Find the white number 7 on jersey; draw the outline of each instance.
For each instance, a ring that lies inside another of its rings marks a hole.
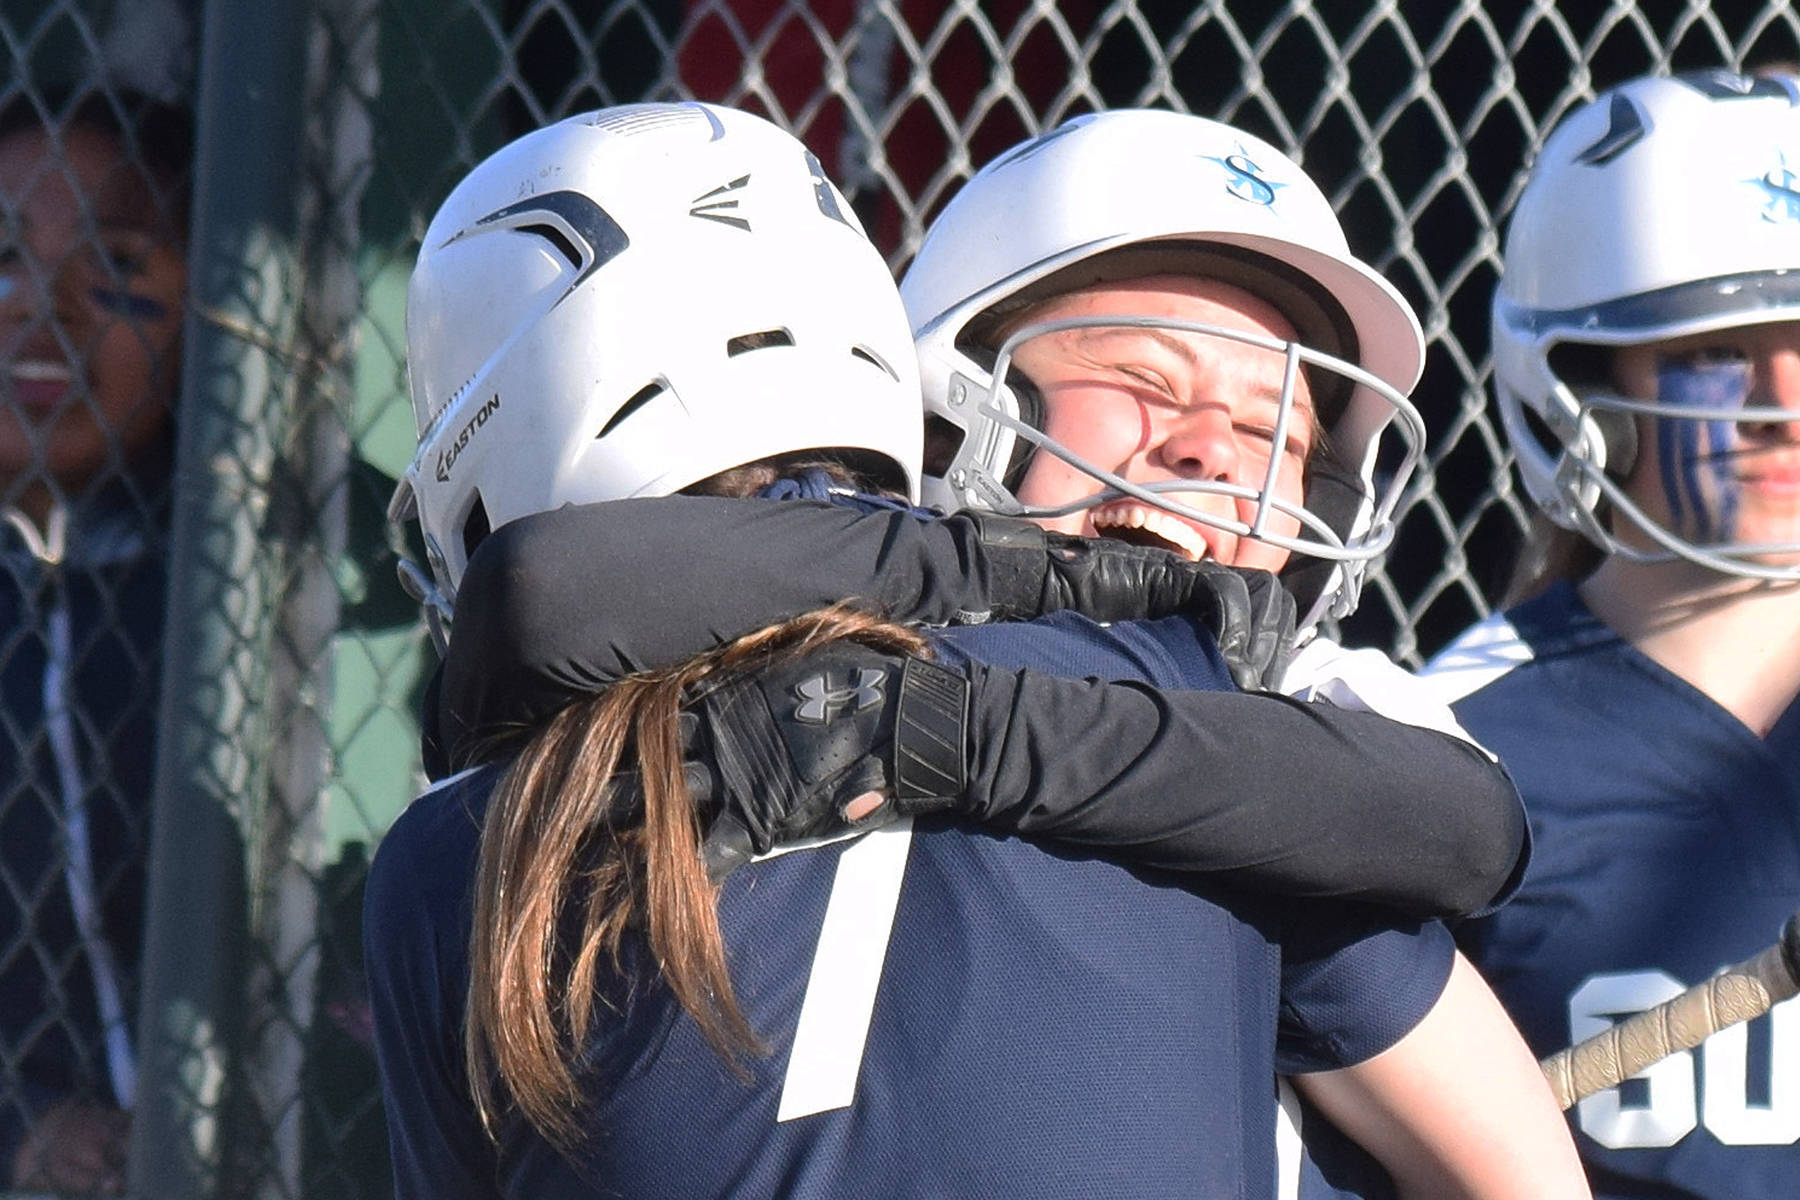
[[[778,1123],[851,1105],[899,897],[912,834],[912,820],[903,819],[869,834],[841,854],[799,1017],[777,1116]]]

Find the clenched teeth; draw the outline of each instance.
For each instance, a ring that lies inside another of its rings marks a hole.
[[[1123,506],[1109,506],[1093,513],[1091,519],[1096,531],[1103,534],[1109,529],[1140,529],[1168,543],[1196,562],[1208,557],[1209,547],[1201,534],[1191,526],[1173,515],[1141,505]]]

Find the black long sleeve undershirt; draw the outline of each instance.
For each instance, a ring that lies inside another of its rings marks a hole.
[[[440,734],[453,766],[468,765],[493,736],[531,728],[558,709],[632,672],[664,667],[763,627],[847,599],[900,621],[944,626],[983,618],[995,608],[995,597],[1036,590],[1039,581],[1014,579],[1016,560],[997,563],[982,547],[976,526],[965,518],[925,519],[898,510],[867,513],[837,504],[674,496],[562,508],[503,525],[476,547],[458,592],[453,635],[443,669]]]
[[[1361,712],[1263,694],[1163,691],[1136,684],[1071,681],[1027,672],[983,671],[974,712],[985,760],[973,764],[975,818],[994,828],[1086,847],[1110,858],[1202,875],[1249,891],[1305,897],[1340,897],[1385,904],[1418,916],[1452,916],[1485,909],[1517,884],[1527,844],[1522,806],[1505,771],[1475,748],[1452,737]],[[442,681],[440,734],[453,767],[477,761],[493,740],[528,729],[566,704],[634,671],[663,667],[763,626],[849,598],[897,620],[946,625],[994,610],[997,599],[1032,590],[1032,582],[1003,576],[1019,563],[991,561],[972,522],[807,502],[668,497],[561,509],[502,526],[478,547],[463,581]]]
[[[981,759],[971,764],[971,817],[989,828],[1086,848],[1102,857],[1208,876],[1210,882],[1258,892],[1305,898],[1335,897],[1384,904],[1417,916],[1452,917],[1486,909],[1516,888],[1524,867],[1525,827],[1522,806],[1506,773],[1471,743],[1367,713],[1273,694],[1160,690],[1140,683],[1084,681],[980,667],[973,717]]]

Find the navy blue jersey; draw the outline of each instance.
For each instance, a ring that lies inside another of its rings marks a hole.
[[[1388,927],[1356,909],[1211,899],[1156,875],[926,821],[760,862],[730,877],[719,906],[741,1004],[771,1052],[736,1081],[646,969],[609,985],[611,1008],[584,1061],[591,1101],[579,1163],[566,1162],[527,1129],[508,1126],[493,1152],[473,1119],[460,1057],[470,877],[491,769],[451,780],[412,805],[385,839],[370,876],[367,929],[370,979],[400,1197],[740,1196],[1269,1197],[1275,1193],[1275,1074],[1337,1068],[1364,1060],[1399,1040],[1437,1000],[1449,967],[1450,941],[1438,925]],[[1229,686],[1206,637],[1179,618],[1107,631],[1080,617],[1061,615],[1031,628],[997,626],[958,631],[953,641],[986,662],[1198,688]]]
[[[1523,887],[1511,904],[1458,934],[1540,1056],[1596,1033],[1620,1017],[1654,1005],[1771,944],[1800,901],[1800,707],[1791,707],[1766,739],[1621,639],[1587,610],[1572,587],[1564,586],[1472,629],[1433,662],[1429,673],[1448,693],[1467,693],[1454,707],[1462,723],[1507,764],[1528,804],[1536,848]],[[1800,1191],[1800,1001],[1790,1000],[1755,1022],[1716,1034],[1695,1051],[1676,1054],[1625,1085],[1582,1101],[1571,1119],[1599,1197],[1786,1197]]]

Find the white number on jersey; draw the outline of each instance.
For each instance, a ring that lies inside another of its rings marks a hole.
[[[893,924],[912,835],[912,820],[907,817],[868,834],[840,856],[797,1026],[777,1116],[779,1123],[851,1105]]]
[[[1645,1082],[1647,1101],[1626,1106],[1617,1087],[1581,1100],[1577,1109],[1579,1129],[1602,1145],[1612,1149],[1670,1147],[1701,1125],[1722,1143],[1732,1145],[1786,1145],[1800,1141],[1800,997],[1775,1005],[1768,1018],[1771,1042],[1767,1077],[1755,1091],[1769,1102],[1752,1104],[1749,1056],[1750,1026],[1744,1023],[1715,1033],[1695,1051],[1679,1051],[1634,1077]],[[1575,991],[1569,999],[1570,1030],[1576,1042],[1601,1032],[1622,1016],[1658,1005],[1683,991],[1686,985],[1659,970],[1596,975]]]

